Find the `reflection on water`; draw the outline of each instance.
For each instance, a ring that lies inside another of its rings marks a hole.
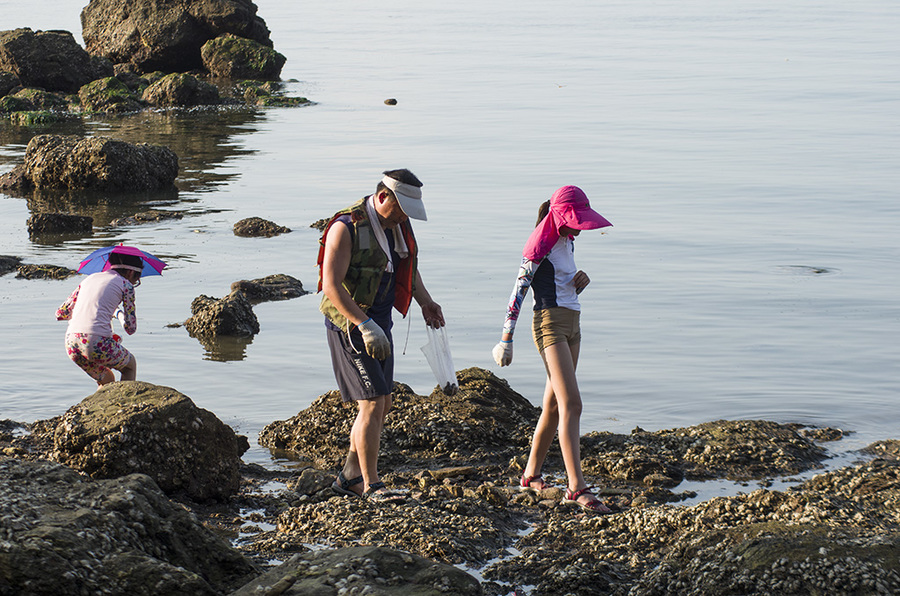
[[[45,213],[63,213],[92,217],[94,228],[108,226],[113,220],[134,215],[136,210],[169,208],[179,203],[179,192],[175,189],[160,191],[123,194],[97,191],[74,191],[62,189],[36,189],[30,192],[26,200],[30,214]],[[46,243],[42,237],[41,242]]]
[[[240,361],[246,359],[246,348],[254,341],[252,336],[241,337],[235,336],[217,336],[215,337],[195,337],[204,348],[204,360],[224,362],[231,361]]]
[[[833,275],[840,273],[840,270],[836,268],[822,267],[802,265],[786,265],[775,268],[778,272],[791,275],[808,276]]]
[[[254,125],[265,117],[263,112],[245,109],[221,109],[150,111],[128,115],[93,118],[33,127],[12,126],[8,121],[0,121],[0,144],[4,149],[0,154],[0,171],[7,171],[23,161],[26,147],[32,137],[42,134],[58,134],[84,136],[104,136],[136,144],[143,143],[166,146],[173,150],[179,158],[179,174],[176,182],[177,190],[121,194],[95,191],[35,190],[24,194],[30,213],[68,213],[93,217],[95,227],[107,226],[115,219],[129,216],[140,210],[170,208],[180,203],[196,202],[195,198],[186,197],[179,193],[208,192],[228,182],[240,173],[220,166],[232,159],[253,154],[253,150],[243,149],[235,139],[239,136],[253,134],[258,128]],[[57,244],[53,239],[39,239],[50,244]]]

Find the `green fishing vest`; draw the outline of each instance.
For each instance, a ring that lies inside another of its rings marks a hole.
[[[335,214],[328,223],[321,237],[318,261],[319,270],[318,291],[322,291],[322,268],[327,233],[338,217],[350,214],[353,227],[351,256],[348,268],[343,284],[356,304],[365,311],[372,306],[377,294],[384,269],[388,262],[387,256],[379,246],[365,207],[366,197],[349,207]],[[395,300],[394,307],[405,317],[410,306],[415,289],[415,278],[417,262],[417,245],[410,225],[408,221],[401,224],[401,230],[409,251],[409,256],[394,264],[395,282]],[[348,321],[324,294],[320,304],[320,310],[334,325],[346,330]]]

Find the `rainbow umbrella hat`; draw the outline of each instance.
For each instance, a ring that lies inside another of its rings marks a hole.
[[[166,266],[164,262],[151,254],[134,247],[119,244],[114,246],[102,248],[94,251],[80,263],[77,271],[82,274],[89,274],[110,270],[109,255],[113,253],[135,256],[140,257],[143,263],[142,277],[156,275],[161,275],[162,271]]]

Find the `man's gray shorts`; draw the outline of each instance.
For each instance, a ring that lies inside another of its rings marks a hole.
[[[349,339],[346,331],[340,331],[326,321],[326,330],[334,374],[344,402],[370,399],[385,395],[390,395],[393,387],[393,373],[394,365],[393,344],[390,329],[384,330],[392,344],[392,354],[384,361],[377,360],[366,353],[361,333],[355,326],[352,330]]]

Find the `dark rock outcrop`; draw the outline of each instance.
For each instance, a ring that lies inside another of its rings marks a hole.
[[[4,70],[0,70],[0,97],[7,95],[10,91],[22,85],[21,81],[17,75],[11,72]]]
[[[49,91],[59,91],[67,93],[76,93],[81,86],[99,78],[113,75],[113,64],[107,60],[91,55],[78,45],[71,33],[66,31],[32,31],[28,27],[0,32],[0,70],[9,72],[17,76],[23,86],[40,88]]]
[[[230,34],[225,34],[205,43],[200,50],[204,66],[213,76],[234,79],[271,80],[279,80],[281,71],[286,61],[285,57],[272,48],[255,41]]]
[[[8,172],[0,176],[0,191],[15,192],[23,192],[34,188],[26,171],[24,164],[17,164]]]
[[[46,461],[31,462],[0,457],[0,538],[0,594],[40,595],[61,594],[126,594],[148,596],[217,596],[245,584],[259,571],[250,561],[179,506],[171,503],[148,476],[137,474],[109,480],[91,480],[66,467]]]
[[[251,217],[240,220],[233,225],[233,231],[236,236],[247,237],[272,237],[280,234],[292,232],[291,229],[277,224],[271,221],[256,217]]]
[[[32,280],[37,279],[45,279],[62,280],[79,274],[77,271],[65,267],[46,264],[27,264],[18,266],[16,278]]]
[[[178,157],[167,147],[144,144],[132,144],[104,137],[90,137],[86,138],[58,135],[38,135],[30,140],[26,149],[24,168],[24,174],[34,188],[67,189],[88,189],[119,192],[132,192],[171,189],[178,172]]]
[[[186,107],[206,105],[215,105],[221,103],[218,88],[211,84],[200,80],[191,75],[182,73],[172,73],[157,80],[145,89],[142,95],[142,100],[156,107]]]
[[[52,440],[51,458],[95,478],[114,478],[134,473],[148,474],[166,494],[184,494],[195,500],[224,500],[237,492],[240,482],[240,457],[249,447],[246,437],[238,435],[209,411],[199,408],[187,397],[173,389],[138,381],[110,383],[71,408],[63,415],[37,426],[34,433]]]
[[[161,70],[167,72],[183,72],[203,68],[200,49],[208,41],[226,33],[257,41],[266,46],[272,45],[264,20],[256,15],[257,6],[249,0],[196,0],[189,2],[177,2],[150,0],[91,0],[81,13],[82,33],[87,51],[107,58],[115,64],[129,62],[142,72]]]
[[[169,220],[178,220],[184,218],[184,212],[176,211],[165,211],[152,209],[128,216],[114,219],[109,222],[111,226],[116,226],[133,225],[147,223],[156,223]]]
[[[419,556],[386,548],[371,546],[358,546],[349,548],[316,551],[295,555],[288,561],[259,577],[235,592],[230,596],[254,596],[260,594],[277,594],[281,596],[303,596],[334,593],[336,585],[347,594],[370,594],[382,596],[441,596],[449,594],[456,596],[478,596],[483,594],[480,583],[472,576],[451,565],[437,563]]]
[[[35,213],[30,216],[26,223],[28,232],[30,237],[47,234],[91,233],[93,224],[93,217],[56,213]]]
[[[223,298],[218,299],[204,295],[195,298],[191,305],[192,316],[183,323],[192,337],[237,336],[252,336],[259,332],[260,328],[258,320],[252,309],[252,305],[243,293],[236,291]]]
[[[239,291],[243,293],[252,304],[268,301],[284,300],[291,299],[308,294],[304,289],[300,280],[286,274],[277,274],[254,280],[242,280],[232,283],[231,292]]]

